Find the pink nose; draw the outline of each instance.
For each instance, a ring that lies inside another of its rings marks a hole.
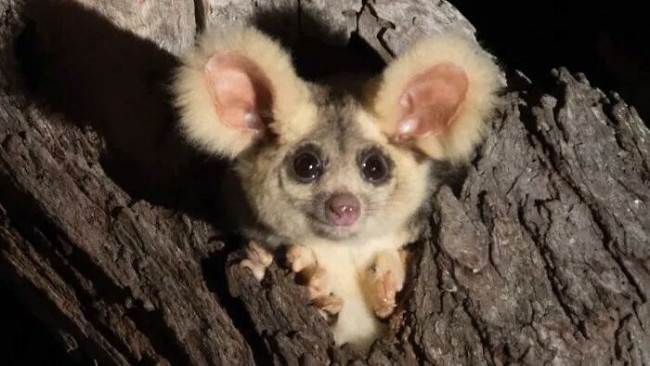
[[[335,193],[326,201],[326,211],[327,217],[331,224],[337,226],[350,226],[355,223],[359,216],[360,208],[360,202],[353,194],[345,192],[347,193]]]

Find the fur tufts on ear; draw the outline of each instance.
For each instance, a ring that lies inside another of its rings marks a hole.
[[[498,86],[498,68],[481,48],[467,37],[459,34],[438,34],[416,42],[410,49],[390,64],[381,76],[369,87],[374,93],[370,103],[378,119],[380,128],[395,144],[410,144],[434,159],[448,159],[452,161],[462,161],[468,158],[473,148],[481,139],[485,130],[484,121],[493,112]]]
[[[275,41],[253,28],[243,28],[238,30],[212,31],[201,36],[197,46],[184,56],[172,86],[176,106],[180,112],[180,126],[187,139],[205,151],[233,159],[261,138],[269,134],[290,134],[296,114],[305,112],[305,108],[309,109],[309,94],[306,84],[296,75],[289,56]]]

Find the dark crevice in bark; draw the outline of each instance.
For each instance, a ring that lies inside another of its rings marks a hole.
[[[481,343],[483,350],[484,355],[484,359],[490,366],[495,364],[496,355],[494,353],[494,349],[490,341],[490,337],[485,325],[481,323],[480,317],[472,312],[472,307],[470,303],[471,300],[466,297],[458,302],[462,307],[467,316],[469,317],[471,326],[478,337]]]
[[[109,309],[114,306],[120,308],[132,297],[129,290],[118,287],[113,280],[82,251],[71,249],[74,247],[57,225],[41,214],[38,202],[14,187],[4,184],[5,179],[0,179],[0,199],[3,203],[12,226],[48,260],[51,267],[73,290],[75,296],[79,301],[79,307],[85,312],[85,316],[124,356],[129,354],[128,345],[100,320],[102,316],[95,305],[96,300],[88,292],[88,284],[81,283],[79,274],[88,279],[92,279],[92,289],[104,295],[102,300]],[[127,317],[132,319],[151,342],[158,353],[175,364],[186,364],[191,360],[167,328],[162,325],[161,316],[158,311],[145,312],[137,303],[130,309],[126,309]],[[130,358],[130,362],[139,362]],[[156,362],[153,358],[148,362]]]
[[[518,206],[517,213],[519,221],[523,226],[535,245],[541,258],[544,262],[544,270],[550,287],[558,304],[567,318],[575,328],[583,337],[588,338],[583,324],[578,315],[566,301],[562,291],[565,285],[556,275],[557,267],[553,251],[549,249],[546,245],[547,240],[546,236],[547,228],[540,227],[535,224],[530,223],[530,221],[527,217],[526,207],[522,206]],[[536,210],[541,214],[541,210],[546,210],[542,202],[535,202],[534,205]],[[546,216],[542,215],[544,220],[550,223],[547,210]],[[527,205],[528,209],[532,206]]]
[[[437,246],[433,244],[433,238],[437,237],[436,226],[430,224],[430,235],[425,235],[420,247],[413,250],[414,254],[411,259],[409,268],[414,278],[423,278],[425,275],[417,264],[428,258],[434,258],[435,274],[435,284],[436,292],[432,292],[432,298],[434,295],[438,304],[432,309],[426,309],[433,312],[425,314],[427,317],[419,320],[424,323],[429,319],[433,319],[443,314],[443,295],[445,291],[443,275],[439,259],[444,254],[440,252]],[[431,361],[417,336],[416,332],[410,327],[408,335],[409,345],[419,360],[427,360]],[[413,293],[416,284],[408,280],[406,284],[408,293]],[[435,312],[435,308],[440,310]]]
[[[625,276],[628,282],[634,289],[641,302],[647,302],[647,297],[638,283],[638,281],[625,265],[620,255],[616,250],[614,245],[617,241],[611,233],[610,233],[608,225],[606,224],[601,216],[600,212],[589,205],[587,205],[596,224],[601,232],[604,236],[603,245],[606,250],[617,265],[618,267]]]
[[[239,258],[236,254],[237,249],[223,250],[219,253],[213,253],[209,258],[204,260],[201,265],[205,280],[211,292],[215,294],[219,299],[219,303],[224,309],[232,320],[236,328],[239,330],[249,346],[256,364],[260,365],[269,364],[273,358],[268,347],[265,344],[264,338],[256,333],[254,323],[247,312],[244,303],[229,292],[227,284],[228,280],[226,272],[228,267],[232,265],[237,265],[231,258]],[[232,243],[241,243],[241,238],[230,238],[225,241]]]
[[[488,232],[489,239],[488,242],[488,259],[490,264],[497,274],[504,280],[506,279],[501,270],[494,257],[495,247],[495,243],[491,238],[493,237],[494,223],[493,213],[491,212],[489,204],[487,204],[487,191],[480,191],[477,196],[477,210],[480,217],[481,221],[485,226]],[[512,184],[513,188],[515,183]],[[511,187],[508,191],[512,189]]]

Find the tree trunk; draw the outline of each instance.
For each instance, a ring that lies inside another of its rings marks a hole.
[[[533,84],[515,70],[504,73],[507,87],[487,138],[472,163],[462,186],[441,188],[433,197],[436,208],[428,234],[414,247],[407,287],[401,295],[401,310],[390,320],[392,332],[363,356],[346,347],[335,347],[325,324],[287,270],[274,264],[262,284],[235,264],[240,240],[227,235],[213,211],[220,201],[214,194],[224,164],[191,151],[174,132],[174,115],[165,88],[179,52],[190,45],[196,29],[250,21],[279,36],[288,46],[295,46],[301,72],[308,78],[339,68],[376,68],[399,52],[417,35],[453,28],[473,33],[473,28],[449,3],[417,1],[279,1],[263,6],[241,0],[235,4],[186,0],[104,1],[0,1],[0,276],[25,306],[59,336],[71,358],[105,364],[349,364],[543,364],[650,364],[650,133],[634,110],[614,94],[607,95],[589,85],[585,77],[561,68]],[[315,62],[328,52],[346,63]],[[326,42],[311,48],[304,42],[314,36]]]

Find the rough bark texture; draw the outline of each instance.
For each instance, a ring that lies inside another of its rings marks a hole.
[[[261,285],[235,264],[238,239],[223,237],[212,211],[219,198],[212,196],[222,164],[193,153],[176,136],[164,86],[179,51],[190,45],[194,32],[207,26],[250,21],[272,30],[290,45],[313,35],[331,46],[362,45],[374,52],[356,54],[362,63],[351,67],[377,67],[418,35],[454,27],[473,33],[473,28],[449,3],[417,1],[276,1],[264,8],[257,2],[213,2],[173,0],[119,1],[106,5],[101,1],[60,2],[0,0],[0,276],[30,311],[59,335],[72,360],[110,364],[349,364],[544,364],[650,364],[650,133],[636,113],[615,95],[606,95],[589,85],[585,78],[561,68],[533,86],[517,72],[507,72],[508,86],[488,137],[470,167],[465,183],[455,191],[445,186],[434,197],[436,208],[429,234],[413,248],[408,287],[402,294],[402,310],[392,318],[393,335],[377,342],[366,356],[357,354],[347,347],[334,347],[324,322],[307,303],[307,297],[288,272],[275,264]],[[341,47],[333,58],[348,54]]]

